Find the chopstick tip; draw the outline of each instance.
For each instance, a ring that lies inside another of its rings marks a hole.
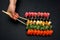
[[[3,9],[2,12],[5,12]]]

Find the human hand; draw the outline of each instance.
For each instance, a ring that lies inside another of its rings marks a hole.
[[[8,12],[12,15],[10,17],[15,20],[19,17],[18,13],[15,12],[15,10],[16,6],[12,4],[9,4],[7,12]]]

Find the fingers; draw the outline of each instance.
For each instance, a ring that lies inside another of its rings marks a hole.
[[[17,12],[15,16],[17,18],[19,18],[19,14]]]
[[[15,21],[18,17],[19,18],[18,12],[17,14],[16,12],[12,14],[13,16],[12,17]]]
[[[19,19],[19,14],[15,12],[13,13],[9,12],[10,15],[9,15],[12,19],[17,20],[18,17]]]

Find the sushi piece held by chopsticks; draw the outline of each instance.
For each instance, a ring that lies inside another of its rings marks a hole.
[[[10,16],[11,17],[12,17],[10,13],[3,10],[2,11],[2,12]],[[19,18],[26,20],[27,20],[27,19],[20,16]]]

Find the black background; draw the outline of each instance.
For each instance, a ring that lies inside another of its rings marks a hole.
[[[24,33],[26,32],[25,29],[25,25],[22,24],[18,22],[13,20],[7,15],[1,12],[3,10],[7,10],[9,2],[9,0],[0,0],[0,40],[60,40],[59,36],[60,38],[60,24],[59,26],[60,22],[60,12],[59,14],[60,8],[60,1],[58,0],[19,0],[17,1],[17,5],[16,12],[18,12],[20,16],[22,16],[23,18],[24,13],[28,11],[32,11],[39,12],[37,11],[44,12],[50,12],[51,14],[50,18],[51,17],[53,27],[54,33],[51,37],[47,37],[35,36],[28,36]]]

